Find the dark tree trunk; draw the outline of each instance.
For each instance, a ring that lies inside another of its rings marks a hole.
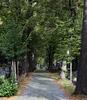
[[[72,67],[73,69],[71,70],[76,71],[77,71],[77,69],[79,62],[79,56],[76,56],[75,59],[72,60]]]
[[[82,36],[81,52],[80,59],[80,65],[78,67],[77,81],[77,83],[75,93],[80,94],[86,94],[87,96],[87,0],[84,0],[84,14],[83,23]]]
[[[55,48],[51,45],[49,45],[48,52],[48,70],[51,71],[53,66],[54,56],[54,52]]]
[[[36,54],[35,56],[35,48],[33,48],[32,43],[33,42],[29,40],[27,44],[27,56],[28,66],[27,73],[30,72],[34,71],[35,69],[35,62],[36,64],[35,60],[36,62],[35,58]],[[32,2],[32,0],[28,0],[29,5],[30,3],[29,9],[28,9],[26,14],[26,18],[28,18],[28,19],[33,16]],[[29,26],[25,29],[25,33],[27,33],[25,37],[29,38],[29,36],[33,30],[32,24],[31,26]]]
[[[19,65],[19,75],[25,74],[26,75],[28,71],[29,65],[27,57],[27,55],[25,55],[21,57]]]
[[[28,59],[29,65],[28,72],[31,72],[35,70],[36,68],[36,57],[34,48],[29,48],[29,52],[28,50],[27,54],[28,52],[27,56],[28,54]]]

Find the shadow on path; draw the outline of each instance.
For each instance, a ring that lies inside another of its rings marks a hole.
[[[69,100],[68,97],[65,96],[63,92],[58,86],[58,84],[57,86],[53,79],[49,78],[49,77],[48,73],[34,73],[32,77],[31,83],[30,81],[29,83],[26,87],[25,90],[24,90],[22,95],[18,97],[18,99],[16,97],[16,100],[65,100]]]

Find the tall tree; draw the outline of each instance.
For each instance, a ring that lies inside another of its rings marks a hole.
[[[81,37],[81,48],[80,61],[80,65],[78,67],[78,73],[77,80],[76,91],[74,91],[78,94],[86,94],[87,96],[87,0],[84,0],[84,11],[83,24],[82,30],[81,34],[82,32]]]

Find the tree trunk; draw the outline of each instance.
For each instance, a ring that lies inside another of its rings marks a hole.
[[[73,80],[72,74],[73,76],[72,71],[72,61],[70,64],[70,80],[71,84]]]
[[[84,0],[84,15],[83,22],[82,35],[81,33],[82,37],[81,51],[80,58],[80,64],[78,68],[77,79],[77,83],[75,93],[80,94],[86,94],[87,96],[87,0]]]
[[[19,81],[19,61],[16,61],[16,77],[18,83]]]
[[[14,60],[12,60],[12,68],[11,66],[12,73],[11,74],[13,79],[16,83],[17,79],[16,68],[16,61]],[[14,80],[14,79],[15,79],[16,80]]]
[[[27,52],[28,54],[28,59],[29,65],[28,72],[31,72],[35,70],[36,68],[36,60],[34,48],[29,48],[29,51]]]
[[[66,77],[67,66],[65,65],[67,65],[65,60],[64,62],[63,60],[62,64],[61,73],[61,75],[60,75],[62,79],[65,79]]]
[[[54,47],[51,45],[49,45],[48,52],[48,70],[51,71],[52,71],[53,64],[54,58]]]

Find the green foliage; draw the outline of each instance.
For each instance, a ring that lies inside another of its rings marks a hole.
[[[4,79],[3,77],[0,77],[0,97],[2,97],[7,96],[7,97],[15,95],[17,92],[18,87],[17,84],[13,83],[13,81],[8,79]]]
[[[80,47],[80,32],[82,24],[83,12],[83,1],[81,0],[70,0],[72,1],[70,5],[69,4],[69,0],[66,3],[66,0],[37,0],[32,0],[31,2],[27,0],[28,1],[24,0],[9,0],[1,0],[0,3],[0,10],[1,8],[0,17],[0,21],[4,22],[0,25],[0,49],[7,58],[12,59],[16,57],[16,58],[20,58],[22,54],[23,55],[26,54],[27,48],[27,44],[29,48],[30,47],[34,48],[36,52],[36,56],[45,58],[47,59],[48,58],[46,54],[47,50],[49,49],[49,45],[51,45],[55,48],[50,52],[54,52],[54,59],[58,60],[59,61],[63,59],[68,59],[67,54],[67,49],[71,50],[70,51],[70,55],[69,55],[71,60],[75,58],[75,56],[77,56],[79,55]],[[71,10],[72,8],[72,12]]]
[[[4,81],[4,77],[0,77],[0,85],[3,84]]]
[[[23,46],[21,38],[21,34],[19,34],[20,32],[21,26],[20,24],[20,28],[15,22],[16,21],[9,19],[11,20],[7,20],[9,21],[4,25],[4,34],[1,34],[1,39],[0,37],[1,44],[1,48],[0,49],[2,50],[3,54],[4,54],[8,57],[10,58],[14,58],[15,56],[18,57],[22,54],[20,53],[23,53]]]
[[[49,8],[50,10],[51,11],[47,13],[48,16],[52,16],[50,17],[48,17],[47,22],[48,20],[48,24],[46,24],[47,30],[45,32],[49,33],[47,38],[48,40],[49,42],[50,41],[52,46],[54,45],[56,46],[54,55],[54,59],[58,60],[59,61],[66,59],[65,60],[71,59],[70,61],[80,54],[80,33],[82,25],[83,13],[83,4],[82,0],[78,0],[77,2],[74,0],[72,0],[71,5],[71,7],[69,7],[69,3],[67,0],[67,2],[63,0],[57,1],[55,0],[54,2],[56,2],[55,6],[49,6],[47,9]],[[70,51],[69,57],[68,58],[67,52],[68,48]],[[49,4],[53,2],[53,1],[51,0],[47,3]],[[73,12],[71,12],[70,8],[73,8]],[[73,15],[70,14],[73,13]],[[49,44],[49,43],[48,41],[48,46]],[[58,10],[58,14],[57,12]],[[50,23],[50,27],[49,25]],[[52,12],[53,11],[55,12]]]

